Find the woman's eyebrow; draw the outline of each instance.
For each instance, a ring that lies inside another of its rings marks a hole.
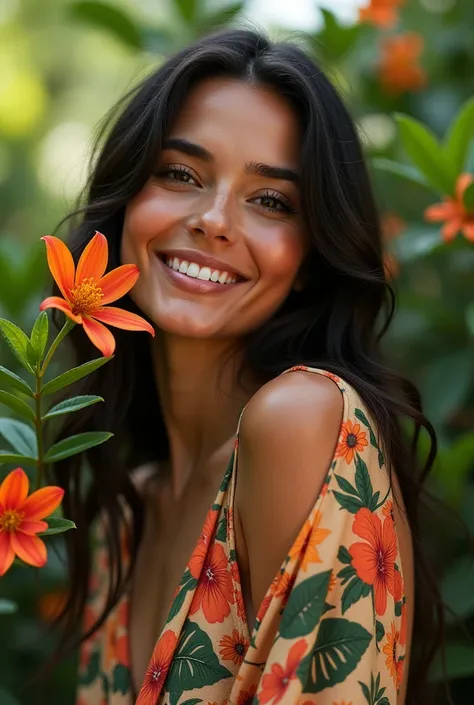
[[[266,178],[286,180],[298,184],[299,182],[299,174],[294,170],[286,167],[276,166],[255,162],[248,162],[245,167],[245,174],[261,176]],[[213,154],[200,145],[183,138],[168,138],[163,145],[163,149],[173,149],[184,153],[190,156],[198,158],[210,163],[215,162]]]

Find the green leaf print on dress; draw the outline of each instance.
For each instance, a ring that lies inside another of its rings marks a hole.
[[[324,611],[326,598],[332,571],[328,570],[313,576],[301,582],[292,592],[284,611],[280,627],[280,635],[284,638],[293,638],[303,636],[311,632],[319,622]]]

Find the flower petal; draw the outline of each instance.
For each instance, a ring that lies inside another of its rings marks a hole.
[[[12,564],[14,559],[15,554],[11,546],[10,538],[11,534],[6,532],[0,532],[0,576],[3,576],[8,570]]]
[[[108,357],[114,353],[115,347],[115,340],[113,334],[101,323],[91,318],[84,318],[83,325],[85,331],[92,343],[102,352],[103,356]]]
[[[108,273],[101,279],[99,280],[98,285],[102,290],[104,296],[101,301],[102,306],[119,299],[127,293],[135,284],[139,276],[139,270],[137,266],[132,264],[127,264],[120,266]]]
[[[154,336],[155,332],[153,326],[140,316],[117,307],[109,307],[101,309],[93,314],[94,319],[106,324],[111,325],[124,330],[139,331],[146,331],[150,333]]]
[[[35,521],[40,520],[52,514],[61,502],[64,495],[64,490],[56,486],[46,486],[32,493],[24,502],[21,508],[25,515],[25,521]]]
[[[18,528],[18,530],[24,533],[29,535],[33,535],[44,531],[48,529],[48,525],[47,522],[38,520],[34,521],[30,520],[25,520],[27,521],[22,521],[21,525]]]
[[[108,258],[108,243],[106,238],[101,232],[96,232],[83,251],[79,260],[76,272],[75,281],[76,286],[82,282],[84,278],[92,278],[97,283],[103,275],[106,269]]]
[[[4,509],[10,509],[17,508],[22,505],[28,494],[29,482],[27,474],[19,467],[9,473],[0,486],[0,503]]]
[[[464,224],[462,228],[463,233],[467,240],[474,242],[474,222],[469,222]]]
[[[456,200],[462,204],[464,192],[471,183],[473,182],[474,178],[470,173],[462,173],[458,178],[456,182]]]
[[[40,305],[40,312],[49,308],[56,308],[64,312],[70,319],[79,324],[82,323],[82,316],[73,314],[70,303],[64,299],[57,297],[54,296],[44,299]]]
[[[75,267],[72,255],[65,243],[58,238],[51,236],[45,236],[41,238],[46,244],[48,265],[51,273],[63,296],[68,300],[70,296],[70,291],[74,286],[74,277]]]
[[[424,218],[428,221],[434,222],[441,221],[451,218],[453,214],[453,204],[450,202],[446,202],[444,203],[440,203],[434,204],[426,208],[424,212]]]
[[[32,536],[18,532],[13,532],[11,535],[11,542],[12,548],[18,557],[26,563],[35,567],[42,567],[45,565],[47,558],[47,550],[43,540],[36,536]]]
[[[459,218],[449,220],[443,227],[442,230],[442,236],[445,241],[451,241],[462,227],[462,220]]]

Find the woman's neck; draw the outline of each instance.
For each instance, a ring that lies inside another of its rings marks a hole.
[[[170,446],[170,476],[174,497],[180,497],[191,474],[206,472],[235,435],[240,411],[260,385],[246,380],[244,388],[239,385],[237,377],[243,354],[232,349],[233,340],[186,339],[161,333],[153,342],[153,361],[155,378],[164,421],[167,429]]]

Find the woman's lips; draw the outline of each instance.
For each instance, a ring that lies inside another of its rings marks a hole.
[[[193,293],[223,293],[227,290],[231,290],[245,282],[241,280],[231,284],[222,284],[215,282],[197,279],[181,273],[167,266],[165,262],[156,254],[156,259],[171,281],[174,284],[183,290]]]

